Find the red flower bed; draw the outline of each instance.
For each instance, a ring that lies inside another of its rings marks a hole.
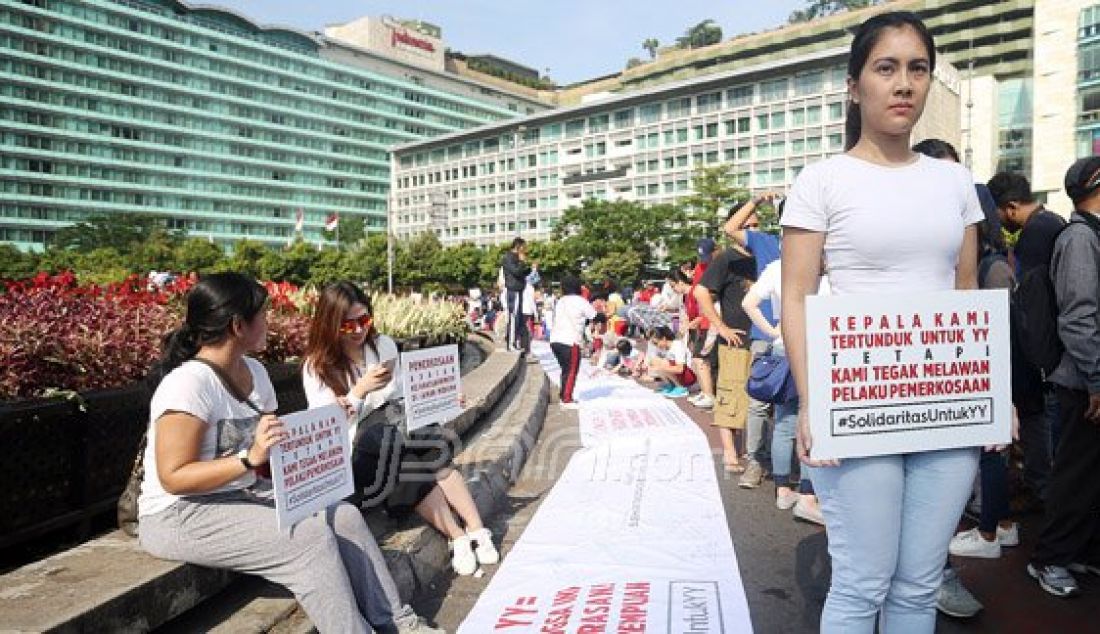
[[[71,272],[51,276],[43,272],[28,280],[3,282],[0,300],[0,401],[42,396],[49,388],[80,391],[121,387],[141,380],[159,357],[161,336],[177,326],[182,316],[182,296],[193,284],[184,278],[157,290],[148,288],[145,278],[134,275],[115,285],[79,285]],[[298,312],[289,296],[298,290],[290,285],[265,284],[272,296],[268,349],[259,357],[266,362],[282,362],[302,355],[309,319]]]

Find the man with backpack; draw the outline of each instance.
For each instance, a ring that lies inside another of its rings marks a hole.
[[[1034,199],[1029,182],[1022,174],[1001,171],[987,183],[1001,222],[1009,231],[1020,232],[1014,251],[1017,286],[1012,296],[1012,396],[1020,421],[1020,438],[1024,454],[1024,481],[1039,500],[1044,500],[1053,458],[1053,440],[1058,417],[1058,404],[1047,377],[1057,362],[1050,359],[1051,339],[1057,340],[1049,266],[1055,239],[1066,223],[1061,217],[1045,208]]]
[[[1069,224],[1057,237],[1050,266],[1057,307],[1057,329],[1062,351],[1060,361],[1049,377],[1056,390],[1061,414],[1062,428],[1057,457],[1050,480],[1043,529],[1027,570],[1047,592],[1063,598],[1080,592],[1072,573],[1100,575],[1100,480],[1095,472],[1100,460],[1100,157],[1089,157],[1075,162],[1066,173],[1064,188],[1076,207]]]

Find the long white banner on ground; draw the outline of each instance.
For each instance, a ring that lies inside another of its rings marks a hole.
[[[574,454],[560,478],[460,628],[459,633],[511,632],[588,633],[635,632],[752,632],[748,609],[717,483],[712,455],[703,432],[673,403],[621,378],[597,376],[590,371],[581,372],[575,394],[580,401],[580,432],[584,448]],[[535,354],[542,360],[549,353],[536,343]]]

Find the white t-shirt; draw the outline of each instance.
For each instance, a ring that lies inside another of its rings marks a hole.
[[[351,420],[349,426],[349,437],[354,440],[358,424],[361,419],[393,398],[400,396],[399,391],[401,385],[401,365],[399,361],[394,367],[391,381],[380,389],[366,395],[359,409],[360,415]],[[336,403],[338,395],[320,380],[311,363],[307,362],[303,364],[303,386],[309,409]],[[364,362],[354,369],[348,383],[353,384],[369,369],[378,364],[391,359],[398,359],[399,353],[395,342],[387,336],[379,335],[375,343],[378,351],[377,355],[365,344],[363,352]]]
[[[781,314],[782,297],[781,282],[781,260],[776,260],[766,266],[755,283],[750,288],[748,293],[763,301],[770,301],[776,325],[780,322]],[[829,278],[824,274],[819,280],[817,295],[831,295]],[[772,342],[781,352],[783,349],[783,341],[781,336]]]
[[[764,268],[756,282],[753,283],[748,292],[763,301],[770,301],[772,309],[772,314],[777,325],[781,317],[781,260],[775,260]],[[828,276],[822,276],[819,281],[817,295],[831,295],[830,284]]]
[[[551,330],[550,342],[568,345],[580,345],[584,342],[585,321],[595,318],[596,312],[590,303],[579,295],[564,295],[556,302]]]
[[[672,342],[669,349],[665,353],[665,357],[668,361],[685,366],[690,363],[691,355],[686,343],[683,339],[677,339]]]
[[[206,426],[199,450],[198,460],[203,461],[233,455],[252,446],[259,414],[229,393],[213,370],[201,362],[191,360],[184,363],[165,376],[156,389],[150,403],[150,421],[144,460],[145,474],[138,501],[139,517],[152,515],[167,509],[180,497],[164,491],[157,472],[156,451],[157,419],[167,412],[172,411],[190,414],[205,422]],[[245,362],[252,375],[253,388],[248,397],[262,412],[274,412],[277,408],[275,391],[268,375],[260,362],[246,357]],[[255,484],[255,473],[248,471],[240,477],[207,494],[243,489]]]
[[[901,167],[885,167],[843,154],[807,166],[796,179],[787,199],[781,225],[826,233],[824,249],[833,295],[949,290],[955,288],[955,272],[965,228],[984,219],[970,173],[960,164],[919,155],[915,162]]]

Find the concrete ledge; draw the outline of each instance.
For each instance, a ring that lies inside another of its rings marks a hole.
[[[82,632],[87,631],[144,632],[170,621],[242,579],[240,575],[187,564],[157,560],[146,554],[135,540],[116,532],[0,576],[0,632]],[[538,434],[548,398],[548,383],[540,371],[526,372],[537,377],[535,381],[525,380],[522,390],[495,420],[502,429],[470,430],[490,416],[516,378],[527,371],[517,354],[492,349],[492,343],[485,347],[493,351],[482,364],[462,379],[468,405],[466,412],[448,425],[467,439],[467,447],[456,459],[456,464],[468,476],[473,495],[485,518],[491,516],[507,487],[500,484],[515,478],[517,456],[521,464]],[[408,598],[442,571],[450,568],[447,546],[441,535],[424,525],[378,536],[403,597]],[[209,616],[207,626],[178,630],[265,631],[292,613],[296,603],[284,593],[264,588],[256,600],[243,599],[236,613],[249,624]]]

